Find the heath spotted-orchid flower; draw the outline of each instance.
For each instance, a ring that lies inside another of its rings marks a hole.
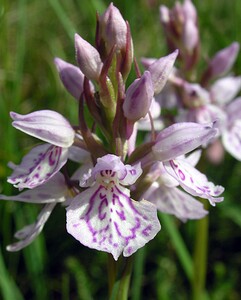
[[[90,173],[88,178],[80,184],[88,188],[84,191],[76,196],[67,208],[67,231],[83,244],[91,248],[111,253],[116,261],[122,252],[124,256],[129,256],[145,244],[155,236],[160,229],[160,225],[157,216],[156,209],[154,205],[144,200],[138,201],[130,199],[130,192],[125,186],[133,185],[140,176],[142,172],[140,164],[132,166],[123,164],[119,157],[108,153],[107,155],[98,159],[97,163]]]

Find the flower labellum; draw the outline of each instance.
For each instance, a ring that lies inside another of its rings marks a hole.
[[[89,183],[94,182],[86,190],[75,197],[67,209],[67,231],[83,244],[91,248],[111,253],[116,261],[121,253],[125,256],[129,256],[135,252],[155,236],[160,229],[160,225],[158,220],[155,206],[149,202],[144,200],[140,201],[135,201],[130,198],[130,191],[123,186],[133,184],[138,178],[142,172],[140,164],[133,166],[125,165],[121,162],[120,158],[114,155],[109,154],[98,159],[96,165],[92,171]]]

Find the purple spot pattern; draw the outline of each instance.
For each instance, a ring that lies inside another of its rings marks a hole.
[[[8,178],[8,182],[14,184],[18,188],[33,188],[42,184],[49,180],[53,175],[55,175],[67,160],[67,149],[52,145],[45,144],[47,145],[42,145],[35,148],[28,154],[24,158],[20,165],[16,167],[12,175]]]
[[[69,206],[67,214],[67,229],[72,235],[82,243],[92,248],[112,253],[116,260],[123,250],[125,256],[129,256],[139,248],[141,243],[143,245],[148,241],[153,238],[159,229],[159,223],[156,218],[156,211],[155,207],[148,203],[144,205],[140,202],[130,199],[129,194],[129,190],[119,185],[117,178],[115,178],[107,185],[97,183],[86,191],[80,194],[78,198]],[[81,200],[85,198],[83,202],[87,203],[87,208],[81,209],[84,204]],[[84,195],[88,195],[90,199],[86,199]],[[101,174],[106,176],[106,172]],[[156,222],[158,222],[158,226],[156,226]]]
[[[207,180],[206,176],[184,161],[172,160],[163,164],[167,167],[167,172],[171,175],[176,179],[177,179],[181,186],[187,191],[193,195],[208,199],[212,205],[215,205],[215,202],[219,202],[223,200],[222,196],[219,198],[215,198],[212,196],[219,196],[224,190],[222,186],[216,186],[211,182]]]

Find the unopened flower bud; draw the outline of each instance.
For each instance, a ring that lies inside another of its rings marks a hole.
[[[83,87],[84,75],[80,70],[79,68],[71,64],[66,62],[63,60],[59,58],[55,58],[54,62],[56,66],[59,73],[60,78],[63,84],[69,93],[77,100],[79,100],[80,96],[83,91]]]
[[[169,10],[165,5],[161,5],[160,8],[160,19],[162,23],[169,23],[170,21]]]
[[[76,58],[80,69],[88,79],[98,81],[99,77],[103,64],[101,60],[100,56],[97,50],[90,44],[82,38],[77,34],[75,34],[75,38]]]
[[[182,39],[184,45],[187,50],[187,51],[192,52],[195,47],[197,47],[197,46],[199,42],[199,33],[198,29],[196,25],[191,19],[187,19],[184,24]]]
[[[191,0],[185,0],[182,7],[185,17],[186,20],[192,20],[192,21],[195,25],[197,21],[197,13],[196,9]]]
[[[173,66],[178,54],[178,50],[175,50],[174,52],[168,55],[157,60],[152,64],[149,66],[148,70],[151,74],[151,76],[153,84],[155,94],[156,94],[160,93],[167,81],[170,74],[172,70]]]
[[[208,68],[210,73],[210,77],[212,78],[221,76],[228,72],[232,67],[237,57],[237,55],[239,51],[239,43],[235,42],[229,46],[217,52],[210,62]]]
[[[101,17],[100,15],[99,21],[101,33],[102,37],[106,44],[107,51],[109,52],[115,44],[117,48],[117,50],[125,50],[126,46],[127,27],[126,23],[121,14],[119,10],[111,3],[107,9]]]
[[[126,93],[126,97],[124,102],[123,107],[124,114],[127,119],[132,121],[136,121],[143,117],[148,113],[152,100],[154,93],[152,81],[150,72],[149,71],[145,71],[141,78],[136,79],[128,88]]]

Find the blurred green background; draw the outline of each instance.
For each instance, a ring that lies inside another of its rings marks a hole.
[[[77,120],[77,104],[61,85],[53,60],[57,56],[75,64],[74,33],[77,32],[89,42],[94,43],[96,10],[102,13],[108,5],[110,1],[98,0],[22,0],[14,1],[2,0],[0,7],[0,178],[0,192],[7,194],[15,193],[5,179],[11,172],[7,165],[9,161],[19,163],[23,155],[30,150],[36,141],[11,127],[9,112],[14,111],[24,114],[39,109],[52,109],[62,113],[75,124]],[[42,233],[35,242],[19,253],[8,253],[4,248],[14,240],[13,235],[15,231],[35,220],[40,208],[36,205],[0,201],[0,299],[8,300],[19,299],[107,299],[106,254],[85,248],[68,235],[65,228],[65,209],[59,206],[53,213]],[[224,299],[237,300],[241,298],[240,282],[241,258],[241,196],[240,192],[241,174],[241,163],[226,155],[224,163],[220,166],[207,166],[206,172],[211,180],[226,187],[225,202],[210,210],[207,286],[207,299]],[[190,283],[180,256],[179,246],[185,244],[188,252],[192,253],[195,227],[195,222],[190,221],[183,225],[172,217],[171,220],[178,232],[181,244],[177,246],[167,230],[169,222],[160,214],[162,230],[155,239],[136,254],[130,299],[190,299]],[[202,56],[204,61],[218,50],[227,46],[234,41],[241,42],[241,0],[195,0],[194,3],[197,7],[202,45]],[[134,42],[135,54],[138,61],[142,56],[160,57],[168,54],[159,20],[159,4],[165,4],[171,8],[175,1],[140,0],[120,0],[114,2],[130,25]],[[234,74],[241,74],[241,54],[234,66]]]

